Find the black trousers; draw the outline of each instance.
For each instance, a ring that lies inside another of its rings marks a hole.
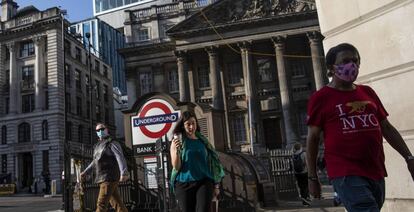
[[[306,199],[309,198],[308,180],[308,175],[307,173],[304,173],[300,174],[295,174],[297,181],[300,192],[301,197]]]
[[[178,202],[180,208],[182,212],[206,212],[210,211],[210,207],[212,199],[214,187],[213,183],[209,180],[198,181],[185,183],[177,182],[175,185],[175,195]]]

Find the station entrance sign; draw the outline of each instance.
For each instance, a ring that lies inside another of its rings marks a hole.
[[[173,130],[175,126],[181,115],[181,113],[178,109],[177,112],[170,103],[162,99],[151,99],[142,106],[136,116],[131,116],[132,142],[134,151],[134,155],[149,155],[155,153],[155,142],[159,139],[166,135],[170,139],[172,136]]]

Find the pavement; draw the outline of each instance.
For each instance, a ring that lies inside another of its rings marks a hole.
[[[30,194],[16,194],[16,195],[4,197],[5,196],[0,196],[0,212],[26,212],[28,211],[33,212],[64,212],[61,210],[62,202],[62,196],[37,196]],[[322,199],[313,199],[310,206],[303,206],[301,201],[299,198],[296,200],[282,201],[278,201],[278,206],[269,208],[263,208],[256,211],[261,212],[271,212],[275,211],[280,212],[346,212],[343,206],[333,207],[333,190],[332,186],[328,185],[322,185]]]
[[[12,196],[0,196],[0,211],[3,212],[51,212],[60,211],[62,204],[62,196],[46,197],[37,195],[23,194],[17,194]]]
[[[346,212],[345,208],[341,205],[336,207],[333,204],[333,200],[334,194],[333,189],[331,185],[322,185],[322,199],[312,199],[311,206],[303,206],[302,201],[298,198],[297,200],[287,201],[278,201],[278,206],[270,208],[263,208],[262,212],[271,212],[275,211],[282,212],[334,212]]]

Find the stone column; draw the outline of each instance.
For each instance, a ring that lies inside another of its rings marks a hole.
[[[182,102],[186,102],[189,101],[189,92],[188,83],[187,78],[188,80],[187,73],[188,69],[187,60],[187,56],[186,52],[182,51],[176,51],[175,53],[177,60],[177,64],[179,83],[179,89],[180,99],[178,99]]]
[[[10,93],[9,104],[9,113],[11,114],[15,114],[20,110],[17,110],[21,107],[18,105],[18,99],[20,95],[20,85],[17,71],[18,72],[16,64],[16,60],[15,43],[9,43],[8,46],[10,57],[10,90],[9,95]]]
[[[281,100],[283,115],[284,125],[285,131],[285,135],[287,146],[290,146],[295,143],[299,141],[296,126],[294,125],[294,121],[296,116],[293,112],[293,106],[291,103],[291,95],[289,89],[288,77],[286,72],[284,55],[285,53],[285,41],[286,37],[281,36],[276,37],[272,38],[274,45],[276,55],[277,69],[280,91]]]
[[[210,47],[206,47],[206,51],[207,51],[209,57],[210,77],[210,84],[212,92],[213,108],[221,110],[224,110],[224,107],[223,98],[221,86],[220,69],[218,61],[218,57],[217,48],[212,46]]]
[[[44,41],[43,37],[37,37],[33,39],[35,46],[35,58],[36,56],[34,71],[35,71],[34,75],[35,83],[35,111],[39,111],[43,109],[44,99],[44,88],[43,90],[44,82],[44,67],[43,62],[44,64],[43,55],[43,49]]]
[[[247,107],[249,110],[249,123],[250,135],[251,135],[250,139],[253,139],[253,143],[258,143],[256,142],[264,141],[264,139],[261,139],[261,132],[262,132],[261,128],[260,115],[259,104],[256,91],[257,91],[255,72],[253,65],[253,60],[251,52],[251,42],[243,42],[238,44],[240,48],[241,52],[244,80],[245,94],[246,95]]]
[[[325,84],[324,69],[324,63],[322,51],[321,36],[319,32],[315,31],[313,32],[308,32],[307,35],[308,36],[311,50],[312,62],[313,67],[314,75],[316,90],[318,90],[324,86]]]

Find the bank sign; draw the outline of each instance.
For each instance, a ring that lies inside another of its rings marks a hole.
[[[135,155],[146,155],[155,153],[155,143],[158,138],[163,138],[165,134],[169,138],[173,137],[172,136],[172,132],[175,126],[181,115],[180,111],[175,111],[171,104],[166,101],[162,99],[151,99],[142,106],[137,115],[131,117],[132,141],[133,146]]]

